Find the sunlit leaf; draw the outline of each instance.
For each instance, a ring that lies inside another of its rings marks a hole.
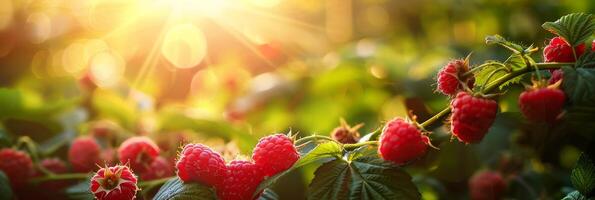
[[[576,46],[582,43],[591,36],[592,36],[595,31],[595,22],[591,14],[579,13],[574,13],[562,17],[554,22],[547,22],[542,25],[543,28],[553,33],[562,37],[573,46]]]
[[[197,183],[186,183],[182,182],[179,178],[173,178],[169,180],[162,186],[153,199],[156,200],[181,200],[204,199],[210,199],[215,200],[217,199],[216,195],[212,189]]]
[[[595,191],[595,161],[586,154],[584,152],[579,158],[575,167],[571,173],[571,180],[574,187],[582,194],[587,197],[591,197]]]
[[[506,48],[514,52],[514,53],[518,53],[523,52],[524,48],[524,47],[518,44],[508,41],[501,36],[499,35],[490,35],[492,36],[488,36],[485,38],[486,44],[497,44]]]
[[[575,69],[568,67],[562,67],[564,76],[562,84],[563,84],[563,88],[569,100],[569,102],[575,105],[595,105],[595,69],[585,68],[579,68]]]

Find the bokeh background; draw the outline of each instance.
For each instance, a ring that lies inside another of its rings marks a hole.
[[[64,154],[71,138],[85,134],[93,123],[107,123],[123,135],[145,135],[166,140],[173,138],[206,143],[224,152],[227,158],[250,154],[251,149],[260,137],[279,132],[299,132],[301,136],[313,134],[327,134],[338,125],[341,117],[351,124],[364,123],[361,134],[374,131],[385,121],[397,116],[406,117],[411,111],[421,122],[446,106],[449,100],[434,91],[434,76],[439,68],[453,58],[463,58],[472,52],[471,64],[479,64],[486,60],[504,60],[508,55],[505,50],[484,44],[484,36],[499,34],[512,41],[543,47],[551,34],[541,28],[542,23],[573,12],[594,13],[595,2],[588,0],[421,0],[413,1],[393,0],[74,0],[0,0],[0,116],[2,131],[11,137],[27,135],[39,144],[42,151]],[[568,173],[579,154],[580,141],[565,141],[555,137],[542,141],[529,133],[536,130],[522,125],[522,119],[517,113],[516,97],[521,90],[520,85],[501,99],[499,117],[487,138],[480,145],[465,145],[455,142],[439,144],[440,151],[434,150],[416,165],[407,167],[426,199],[466,198],[466,179],[478,169],[509,167],[520,178],[510,193],[519,198],[558,197],[570,188]],[[275,189],[282,199],[302,199],[315,165],[294,173],[280,182]],[[448,137],[445,126],[434,129],[437,136]]]

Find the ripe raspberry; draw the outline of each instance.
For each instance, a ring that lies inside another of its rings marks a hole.
[[[141,174],[141,179],[146,181],[147,180],[151,180],[163,178],[168,177],[173,175],[174,173],[173,165],[166,159],[160,156],[156,158],[155,158],[153,162],[151,164],[148,170]]]
[[[429,138],[421,133],[421,132],[417,127],[401,118],[395,118],[387,123],[383,129],[379,141],[379,146],[378,151],[381,157],[386,160],[391,161],[397,164],[402,165],[407,163],[425,154],[426,151],[429,144]]]
[[[131,137],[123,142],[120,146],[118,150],[119,161],[123,164],[129,163],[132,170],[138,173],[144,173],[148,169],[150,165],[153,161],[159,154],[160,150],[158,146],[150,139],[146,137]]]
[[[98,143],[92,138],[88,137],[79,137],[73,141],[69,150],[68,154],[68,158],[75,172],[89,172],[94,170],[97,164],[100,164],[101,160],[100,153],[100,147]]]
[[[177,163],[176,162],[177,173],[181,180],[185,182],[190,182],[195,181],[200,182],[209,186],[220,186],[225,176],[226,170],[225,162],[221,156],[208,147],[201,144],[186,144],[179,156]]]
[[[260,139],[257,145],[253,151],[252,158],[257,165],[261,166],[265,176],[269,177],[274,175],[285,170],[289,169],[300,157],[293,143],[293,140],[287,136],[283,134],[275,134]]]
[[[28,154],[24,152],[12,149],[6,148],[1,150],[0,151],[0,170],[4,172],[10,181],[13,188],[19,188],[25,185],[29,178],[34,174],[34,170],[32,161]]]
[[[561,113],[565,100],[565,95],[563,91],[557,88],[560,83],[558,82],[557,84],[551,85],[547,87],[542,87],[537,83],[532,87],[522,93],[519,98],[519,105],[523,114],[528,120],[536,122],[542,122],[553,123]]]
[[[551,39],[548,45],[544,47],[543,54],[545,62],[574,62],[575,58],[573,54],[571,46],[561,37],[556,37]],[[574,48],[577,58],[583,54],[585,50],[585,44],[580,44]]]
[[[488,131],[495,119],[498,107],[496,101],[490,99],[475,97],[465,92],[459,92],[451,103],[452,114],[451,117],[451,130],[454,136],[455,136],[461,141],[467,143],[475,143],[480,142]]]
[[[452,60],[438,72],[437,79],[438,86],[437,90],[446,95],[453,95],[464,87],[460,84],[462,82],[466,83],[468,87],[473,87],[474,81],[473,77],[463,77],[463,73],[464,74],[469,71],[468,61],[464,60]]]
[[[507,186],[502,177],[499,173],[490,171],[483,171],[485,172],[480,172],[474,175],[469,181],[470,199],[475,200],[497,200],[502,198]]]
[[[591,49],[594,53],[595,51],[595,40],[593,40],[592,43]]]
[[[554,70],[553,69],[552,74],[548,82],[549,84],[553,84],[563,79],[563,71],[560,69],[556,69],[558,70]]]
[[[139,190],[137,186],[137,179],[130,169],[126,166],[116,165],[117,166],[101,168],[91,179],[91,183],[90,190],[94,195],[97,200],[128,200],[135,199],[136,193]]]
[[[350,127],[346,122],[345,120],[341,119],[340,121],[341,125],[333,130],[331,133],[331,137],[335,140],[339,141],[340,143],[347,144],[353,144],[358,142],[360,138],[360,134],[357,130],[363,126],[363,124],[359,124],[354,127]]]
[[[227,171],[223,186],[217,190],[219,198],[222,200],[251,200],[253,194],[257,188],[260,183],[264,180],[264,176],[258,165],[248,161],[236,160],[227,165]]]

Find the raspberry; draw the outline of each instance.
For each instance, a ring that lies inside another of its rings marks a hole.
[[[142,174],[141,175],[141,179],[144,180],[151,180],[163,178],[171,176],[175,173],[173,167],[170,162],[166,159],[160,156],[156,158],[155,158],[151,164],[148,170]]]
[[[97,164],[100,164],[101,159],[100,154],[100,147],[98,143],[92,138],[88,137],[79,137],[73,141],[69,150],[68,154],[68,158],[73,168],[77,172],[89,172],[94,170]]]
[[[591,49],[594,53],[595,51],[595,40],[593,40],[592,43]]]
[[[137,186],[137,179],[130,169],[130,168],[126,166],[116,165],[117,166],[101,168],[91,179],[91,183],[90,190],[94,195],[97,200],[128,200],[135,199],[136,193],[139,190]]]
[[[553,84],[563,79],[563,71],[560,69],[556,69],[558,70],[554,70],[553,69],[552,74],[548,82],[549,84]]]
[[[248,161],[236,160],[227,165],[227,171],[223,186],[217,190],[219,198],[222,200],[251,200],[253,194],[257,188],[264,178],[264,176],[258,165]]]
[[[551,39],[548,45],[544,47],[543,54],[545,62],[574,62],[575,58],[570,45],[561,37],[556,37]],[[580,44],[574,48],[577,58],[583,54],[585,50],[585,44]]]
[[[565,100],[565,95],[563,91],[557,88],[559,81],[557,84],[551,85],[548,87],[540,87],[538,83],[533,87],[521,93],[519,100],[519,105],[523,114],[528,120],[536,122],[542,122],[553,123],[561,113]]]
[[[12,149],[6,148],[1,150],[0,151],[0,170],[4,172],[10,181],[13,188],[19,188],[23,186],[34,173],[33,163],[29,155],[24,152]]]
[[[473,87],[474,81],[473,77],[463,77],[463,73],[464,74],[469,71],[468,61],[464,60],[452,60],[438,72],[437,79],[438,86],[437,90],[446,95],[453,95],[464,87],[460,84],[462,82],[466,83],[468,87]]]
[[[358,142],[360,138],[360,134],[357,130],[363,126],[363,124],[359,124],[354,127],[350,127],[345,121],[345,120],[341,119],[341,125],[333,130],[331,133],[331,137],[335,140],[339,141],[340,143],[347,144],[353,144]]]
[[[260,139],[257,145],[253,151],[252,158],[256,164],[261,166],[265,176],[269,177],[274,175],[282,171],[289,169],[300,157],[293,143],[293,140],[287,136],[283,134],[275,134]]]
[[[41,161],[40,164],[46,170],[55,174],[63,174],[68,172],[68,169],[66,165],[63,161],[58,158],[46,158]],[[63,189],[64,188],[70,184],[70,181],[61,180],[59,181],[46,181],[39,185],[41,189],[42,188],[52,190],[54,191]],[[41,176],[45,175],[39,171],[37,171],[36,170],[35,177]]]
[[[455,136],[461,141],[467,143],[475,143],[480,142],[488,131],[495,119],[498,107],[496,101],[490,99],[475,97],[465,92],[459,92],[451,103],[452,114],[451,117],[451,130],[454,136]]]
[[[176,162],[177,173],[181,180],[185,182],[190,182],[195,181],[200,182],[209,186],[220,186],[225,176],[226,170],[225,162],[221,156],[208,147],[201,144],[186,144],[179,156],[177,163]]]
[[[119,159],[122,164],[129,163],[132,170],[138,173],[142,173],[146,171],[155,158],[159,155],[160,150],[158,146],[150,139],[146,137],[131,137],[123,142],[120,146],[118,152]]]
[[[406,164],[412,160],[424,155],[429,144],[429,138],[421,133],[421,132],[417,127],[401,118],[395,118],[387,123],[383,129],[379,141],[379,145],[378,152],[382,158],[400,165]]]
[[[499,172],[485,171],[484,172],[480,172],[474,175],[469,181],[470,199],[475,200],[497,200],[502,198],[505,190],[507,186]]]

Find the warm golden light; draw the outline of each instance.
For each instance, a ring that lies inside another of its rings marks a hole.
[[[119,82],[122,77],[124,73],[125,66],[124,62],[122,58],[112,52],[103,52],[93,56],[90,64],[90,68],[91,76],[94,82],[100,87],[113,87]]]
[[[179,68],[190,68],[196,66],[202,61],[206,54],[207,43],[204,34],[195,26],[191,24],[181,24],[183,25],[178,25],[169,30],[166,35],[162,45],[161,52],[164,57],[175,66]]]
[[[12,0],[3,0],[1,1],[0,2],[0,30],[2,30],[9,26],[11,23],[13,19],[13,13],[14,13],[13,9]]]
[[[27,25],[26,25],[28,32],[29,30],[30,38],[31,42],[35,44],[39,44],[47,40],[51,35],[52,28],[51,19],[44,13],[32,13],[27,19]]]

